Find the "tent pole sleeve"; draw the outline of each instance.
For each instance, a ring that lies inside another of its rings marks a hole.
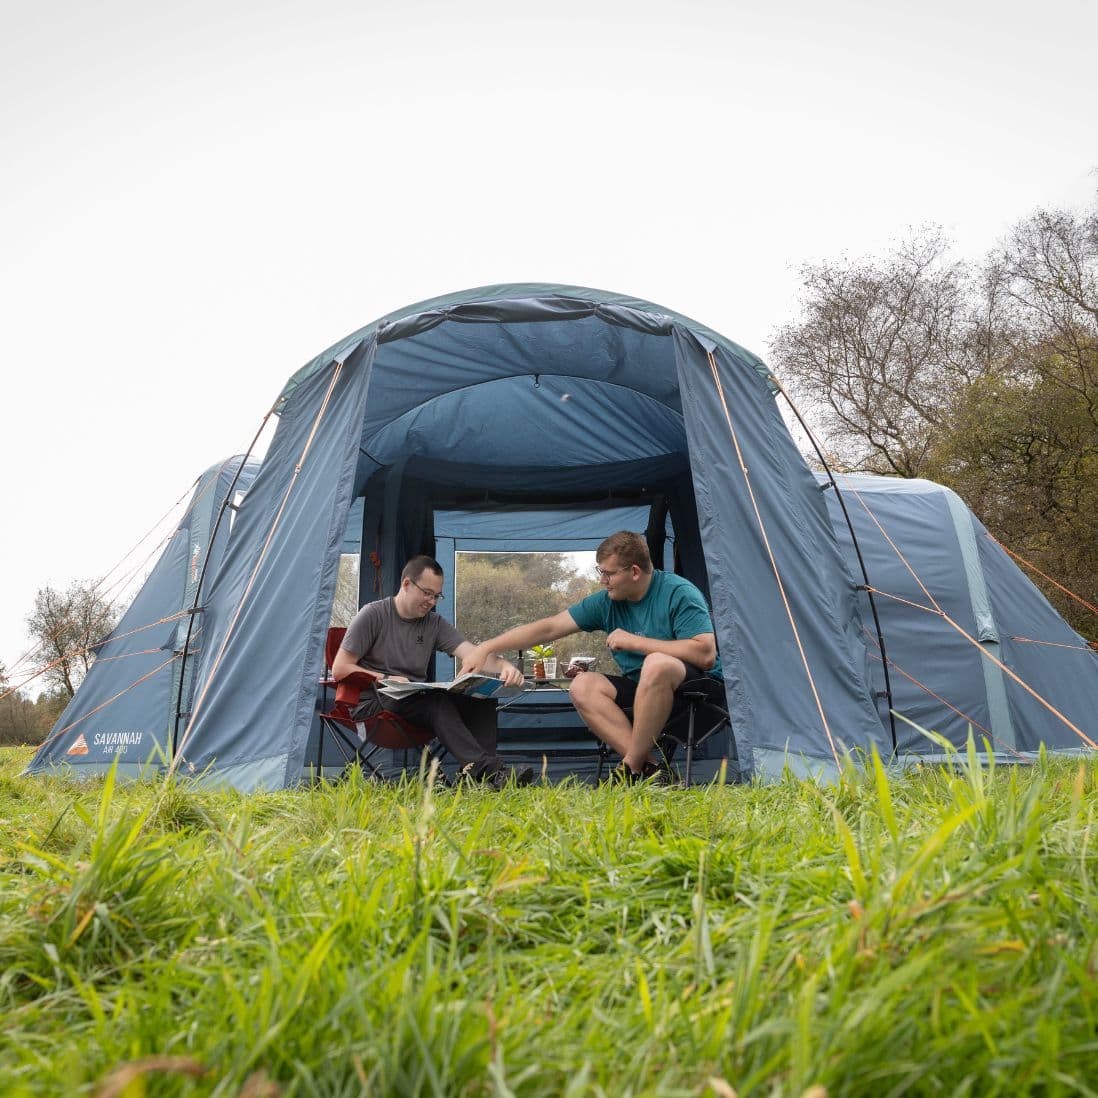
[[[213,545],[223,518],[231,503],[237,483],[259,438],[274,411],[273,407],[263,418],[246,452],[243,457],[223,499],[207,542],[207,549],[195,590],[194,598],[188,614],[188,624],[180,662],[179,683],[174,710],[174,716],[169,744],[169,758],[174,759],[176,750],[185,679],[186,664],[203,585],[210,557],[210,549]]]
[[[871,610],[880,651],[888,706],[889,721],[893,750],[899,749],[894,712],[894,706],[887,654],[881,625],[864,558],[841,491],[830,467],[816,440],[814,433],[810,430],[798,409],[780,382],[771,375],[769,379],[782,395],[808,438],[827,475],[843,514],[859,564]]]

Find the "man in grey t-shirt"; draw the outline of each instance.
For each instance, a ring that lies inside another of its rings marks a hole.
[[[443,569],[431,556],[415,556],[403,568],[399,591],[393,597],[366,604],[350,623],[331,671],[337,681],[360,669],[401,681],[426,681],[431,658],[437,650],[464,660],[474,651],[474,646],[433,609],[442,596]],[[367,690],[353,716],[366,719],[384,708],[432,731],[454,757],[463,775],[499,784],[507,774],[503,763],[496,753],[495,702],[427,690],[399,700],[379,696],[375,690]],[[482,668],[513,685],[522,685],[522,674],[517,668],[497,656]],[[514,775],[519,782],[529,781],[533,773],[526,771]]]

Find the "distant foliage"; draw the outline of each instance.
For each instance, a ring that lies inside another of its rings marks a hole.
[[[359,608],[359,558],[352,554],[344,554],[341,556],[330,623],[333,626],[347,627]]]
[[[1080,213],[1040,210],[1022,222],[983,264],[969,266],[950,260],[948,243],[938,231],[918,232],[885,256],[861,261],[838,260],[802,269],[802,318],[776,332],[771,348],[775,371],[810,417],[821,426],[833,457],[843,468],[938,480],[956,489],[997,537],[1090,603],[1098,606],[1098,200]],[[1098,620],[1046,583],[1048,597],[1087,637],[1098,637]]]
[[[547,553],[498,554],[481,553],[462,553],[458,555],[456,617],[457,628],[473,642],[483,641],[509,628],[558,613],[600,587],[594,575],[574,571],[567,554]],[[610,660],[605,647],[605,634],[570,636],[554,644],[561,667],[574,655],[599,655],[610,670]],[[518,652],[504,652],[503,657],[514,660]]]
[[[5,667],[0,663],[0,746],[37,745],[43,741],[67,702],[67,697],[47,692],[40,695],[36,701],[32,701],[24,692],[14,688],[16,684],[7,673]]]

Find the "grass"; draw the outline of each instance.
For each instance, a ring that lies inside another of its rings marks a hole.
[[[0,754],[0,1074],[6,1094],[185,1095],[726,1095],[1098,1094],[1098,857],[1095,815],[1098,762],[1044,761],[1030,768],[988,769],[973,755],[953,766],[887,778],[874,759],[826,789],[793,779],[771,787],[593,788],[570,784],[504,791],[425,792],[417,783],[385,787],[357,780],[326,788],[247,796],[189,788],[20,778],[27,751]]]

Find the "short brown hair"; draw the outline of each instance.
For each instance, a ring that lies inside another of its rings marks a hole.
[[[425,571],[429,571],[441,578],[444,574],[441,565],[433,558],[425,554],[415,556],[408,561],[401,572],[401,580],[408,579],[413,582],[418,581]]]
[[[637,566],[646,574],[652,572],[653,566],[647,542],[643,535],[630,531],[619,531],[606,538],[596,549],[596,560],[600,562],[612,556],[616,556],[619,566],[627,568]]]

